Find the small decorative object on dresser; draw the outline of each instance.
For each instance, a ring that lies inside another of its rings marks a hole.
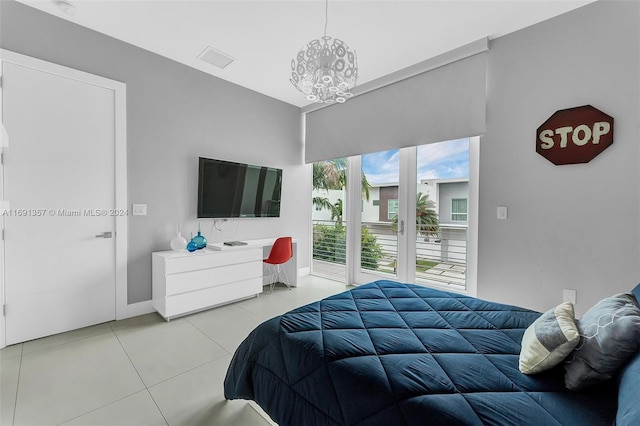
[[[182,236],[181,231],[181,227],[180,222],[177,222],[176,229],[176,234],[172,239],[170,242],[170,246],[172,250],[176,251],[180,251],[185,249],[187,245],[187,240]]]
[[[198,223],[198,231],[196,237],[193,237],[192,240],[195,244],[196,245],[196,249],[199,250],[205,248],[207,245],[207,241],[205,237],[201,234],[200,225],[199,221]]]
[[[190,252],[195,252],[197,249],[197,245],[195,241],[194,240],[193,233],[191,233],[191,238],[189,242],[186,246],[187,251]]]

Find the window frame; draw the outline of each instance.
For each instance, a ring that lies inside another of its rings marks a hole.
[[[468,206],[468,198],[451,198],[451,222],[468,222],[469,209]],[[455,211],[454,206],[456,206],[457,208],[456,201],[462,201],[464,199],[466,208],[464,212],[460,211]],[[455,218],[460,216],[464,216],[464,219]]]
[[[392,220],[397,217],[399,210],[399,200],[397,199],[388,199],[387,210],[387,218],[388,220]],[[391,203],[394,202],[395,206],[395,210],[392,214]]]

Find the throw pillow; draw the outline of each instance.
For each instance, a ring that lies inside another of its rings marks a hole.
[[[546,312],[527,328],[523,336],[522,345],[519,361],[519,370],[525,374],[534,374],[551,368],[562,362],[578,343],[580,338],[574,316],[574,308],[572,302],[565,302]]]
[[[640,344],[640,309],[633,294],[619,294],[603,299],[592,307],[577,323],[580,334],[580,342],[576,347],[572,355],[567,358],[565,365],[565,384],[568,389],[579,390],[612,377],[615,373],[635,352]]]

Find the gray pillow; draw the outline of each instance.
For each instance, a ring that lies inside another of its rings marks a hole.
[[[565,361],[565,384],[568,389],[579,390],[612,377],[619,368],[633,355],[640,345],[640,308],[636,303],[635,297],[631,294],[620,294],[603,299],[592,307],[577,323],[580,336],[580,342]]]

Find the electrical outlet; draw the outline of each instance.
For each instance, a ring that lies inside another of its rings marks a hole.
[[[575,305],[577,296],[577,291],[572,289],[563,289],[563,302],[570,302]]]

